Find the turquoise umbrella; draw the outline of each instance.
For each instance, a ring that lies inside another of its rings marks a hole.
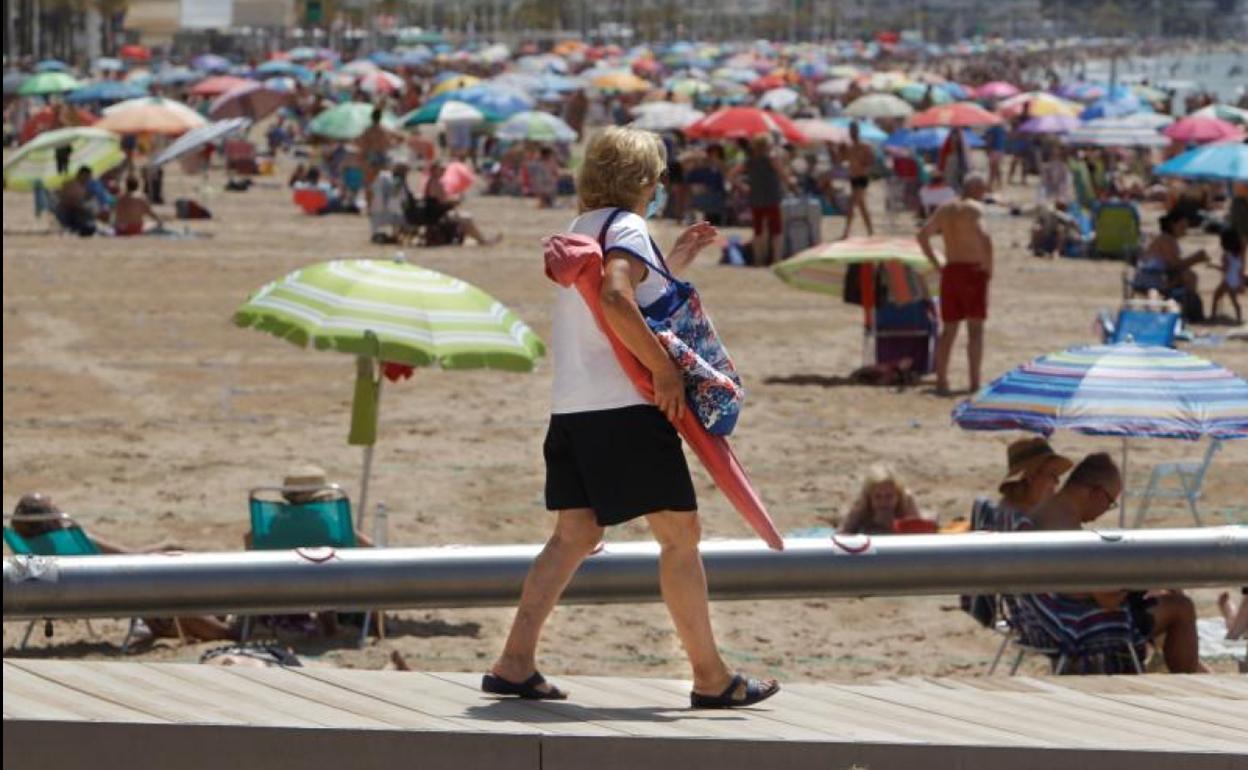
[[[1235,181],[1248,181],[1248,144],[1242,143],[1209,144],[1179,155],[1155,167],[1153,172],[1158,175],[1200,180]]]
[[[308,125],[308,133],[326,139],[347,141],[357,138],[364,133],[371,124],[371,116],[374,109],[373,105],[361,102],[348,102],[328,109],[316,116]],[[395,130],[399,128],[399,121],[392,113],[384,113],[381,123],[386,129]]]
[[[413,367],[437,366],[446,369],[488,368],[528,373],[546,350],[541,340],[521,319],[485,292],[460,279],[401,261],[371,260],[334,260],[295,271],[257,291],[234,315],[235,325],[262,330],[305,348],[309,342],[317,349],[345,352],[357,356],[357,375],[348,443],[364,447],[364,466],[357,520],[362,523],[376,435],[381,382],[380,362],[403,364]]]

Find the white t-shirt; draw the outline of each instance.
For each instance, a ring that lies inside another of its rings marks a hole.
[[[648,403],[639,393],[618,362],[607,338],[599,328],[587,305],[576,288],[556,287],[553,309],[552,349],[554,362],[552,413],[561,414],[615,409]],[[659,256],[654,253],[644,218],[632,212],[620,212],[606,233],[604,253],[617,248],[642,256],[650,264],[660,264]],[[668,281],[651,268],[634,291],[640,307],[645,307],[658,300],[666,290]],[[614,209],[607,208],[586,212],[573,222],[569,231],[597,239],[603,224]]]

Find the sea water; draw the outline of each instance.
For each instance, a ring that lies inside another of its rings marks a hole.
[[[1194,90],[1211,91],[1222,102],[1235,103],[1248,87],[1248,44],[1236,50],[1205,53],[1193,52],[1174,53],[1152,57],[1122,57],[1117,60],[1117,75],[1120,81],[1135,83],[1146,81],[1151,85],[1162,88],[1185,86],[1177,89],[1180,97]],[[1096,82],[1109,82],[1113,68],[1110,60],[1092,60],[1083,65],[1076,65],[1066,73],[1075,78],[1081,71],[1085,80]]]

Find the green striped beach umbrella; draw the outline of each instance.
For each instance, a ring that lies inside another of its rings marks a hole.
[[[111,131],[88,127],[72,127],[43,132],[16,150],[11,157],[5,160],[3,167],[4,188],[14,190],[31,190],[37,180],[50,190],[57,190],[83,166],[87,166],[98,176],[121,164],[124,160],[118,136]],[[68,172],[57,174],[56,150],[67,145],[70,149]]]
[[[41,96],[72,91],[82,87],[83,83],[67,73],[55,71],[49,71],[32,75],[22,82],[17,93],[22,96]]]
[[[334,260],[298,270],[263,287],[233,314],[235,325],[266,331],[300,346],[349,353],[357,356],[357,376],[349,444],[364,446],[364,470],[356,521],[362,522],[376,434],[381,381],[380,362],[402,363],[416,367],[437,366],[446,369],[492,368],[516,372],[529,372],[546,350],[542,341],[518,316],[481,290],[460,279],[401,261],[371,260]]]

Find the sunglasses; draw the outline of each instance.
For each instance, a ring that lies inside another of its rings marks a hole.
[[[1099,486],[1095,488],[1099,490],[1106,500],[1106,510],[1112,510],[1118,507],[1119,501],[1116,497],[1110,494],[1108,490],[1103,487]]]

